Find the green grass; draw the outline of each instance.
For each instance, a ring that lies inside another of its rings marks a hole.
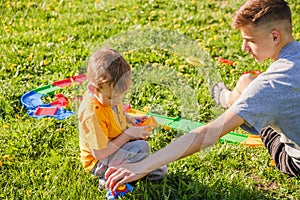
[[[97,191],[97,180],[84,171],[79,160],[79,152],[77,123],[75,115],[65,120],[29,118],[19,99],[25,92],[77,74],[83,71],[88,56],[105,41],[114,36],[125,34],[129,31],[144,29],[157,29],[173,31],[194,41],[214,59],[214,71],[219,73],[223,81],[232,88],[243,71],[254,69],[266,69],[270,61],[258,64],[241,50],[241,38],[238,31],[232,29],[230,25],[234,13],[242,3],[229,1],[169,1],[165,0],[85,1],[48,1],[7,1],[0,4],[0,19],[2,23],[0,27],[0,90],[1,94],[0,99],[0,182],[1,188],[0,199],[104,199],[106,193]],[[295,178],[290,178],[282,174],[274,167],[269,165],[270,157],[265,148],[253,148],[219,143],[207,150],[170,164],[168,176],[161,182],[149,182],[143,179],[137,183],[134,191],[121,199],[299,199],[300,180]],[[192,88],[197,99],[194,112],[198,120],[208,122],[215,116],[214,107],[206,85],[207,81],[197,69],[187,63],[184,56],[172,51],[149,46],[121,52],[130,63],[135,73],[139,73],[140,67],[156,67],[163,72],[175,72],[177,80]],[[166,79],[167,83],[144,82],[135,80],[142,85],[134,85],[127,98],[135,108],[142,109],[147,106],[169,116],[180,116],[183,112],[178,94],[174,94],[175,83],[169,83],[171,79]],[[154,151],[163,147],[183,133],[173,130],[167,131],[159,127],[149,141]],[[300,8],[296,0],[290,0],[293,13],[295,39],[300,40],[300,32],[299,17],[296,13]],[[216,57],[222,57],[235,61],[234,67],[217,63]],[[79,93],[78,89],[61,91],[68,94]]]

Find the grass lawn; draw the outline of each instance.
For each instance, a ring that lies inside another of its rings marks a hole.
[[[27,110],[21,105],[20,98],[24,93],[39,87],[85,72],[87,57],[98,47],[107,44],[120,51],[132,66],[134,75],[133,85],[125,99],[135,108],[141,110],[148,110],[173,117],[178,116],[200,121],[208,122],[222,111],[212,103],[209,93],[209,86],[219,80],[223,81],[232,89],[242,72],[254,69],[265,70],[271,62],[257,63],[240,49],[242,41],[239,31],[231,29],[231,22],[235,12],[243,2],[216,0],[199,1],[193,0],[126,0],[106,1],[102,0],[86,1],[57,0],[25,1],[3,1],[0,6],[0,19],[2,23],[0,27],[0,115],[0,184],[1,188],[0,199],[104,199],[106,192],[97,191],[98,180],[84,171],[79,159],[78,130],[76,114],[64,120],[49,118],[38,119],[27,116]],[[300,199],[300,180],[282,175],[270,162],[271,158],[264,147],[253,148],[237,145],[218,143],[211,148],[170,164],[169,173],[164,180],[157,182],[150,182],[144,179],[138,181],[133,192],[127,195],[123,199],[292,199]],[[157,127],[148,141],[154,151],[163,147],[184,133],[177,130]],[[296,14],[300,9],[299,3],[295,0],[289,0],[293,14],[294,38],[300,41],[300,17]],[[84,87],[74,87],[59,91],[69,97],[81,93]],[[186,57],[191,55],[201,59],[201,65],[193,66],[186,61]],[[234,61],[233,66],[218,62],[219,56]],[[54,94],[44,98],[45,102],[52,102]],[[72,103],[71,108],[76,111],[76,105]]]

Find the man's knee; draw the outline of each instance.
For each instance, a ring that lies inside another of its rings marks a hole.
[[[242,92],[255,78],[256,77],[250,74],[243,74],[239,79],[237,85],[239,87],[238,89]]]

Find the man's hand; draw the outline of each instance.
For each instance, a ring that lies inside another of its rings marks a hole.
[[[130,165],[127,165],[127,168],[124,167],[120,168],[111,167],[107,170],[105,174],[105,178],[107,179],[106,183],[106,187],[112,190],[113,191],[117,190],[118,187],[128,182],[132,182],[133,181],[138,180],[148,174],[146,173],[140,173],[134,172],[130,170],[128,169]],[[133,171],[134,167],[132,167],[132,169]],[[130,164],[133,165],[135,164]]]

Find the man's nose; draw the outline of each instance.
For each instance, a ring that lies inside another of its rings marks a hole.
[[[246,41],[243,41],[242,46],[242,51],[247,51],[249,48]]]

